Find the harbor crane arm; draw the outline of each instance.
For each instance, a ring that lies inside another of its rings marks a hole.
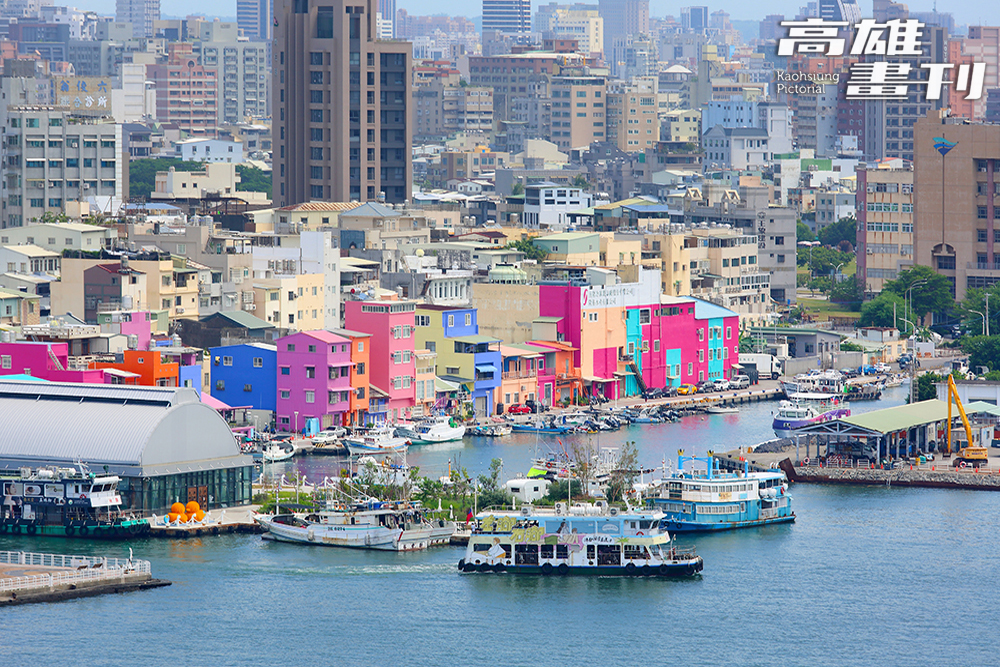
[[[947,453],[951,454],[952,436],[951,432],[952,428],[952,401],[957,407],[966,433],[968,445],[971,447],[973,443],[972,430],[965,411],[957,391],[953,376],[948,375],[948,413],[947,436]]]

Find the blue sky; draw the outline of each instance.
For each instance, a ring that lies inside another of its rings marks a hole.
[[[807,0],[757,0],[749,10],[746,2],[738,0],[703,1],[711,10],[724,9],[735,19],[760,19],[766,14],[777,13],[793,16]],[[481,14],[481,2],[477,0],[397,0],[397,6],[405,8],[412,14],[426,14],[447,13],[472,17]],[[960,0],[958,4],[942,0],[937,4],[941,10],[954,12],[957,23],[993,25],[1000,23],[1000,3],[974,3],[968,0]],[[182,16],[191,13],[200,13],[222,16],[235,16],[236,0],[161,0],[161,9],[164,14]],[[59,0],[58,4],[73,4],[82,9],[90,9],[109,15],[114,13],[115,0]],[[668,14],[679,15],[679,7],[697,3],[688,0],[681,2],[662,0],[651,0],[651,16],[663,16]],[[931,11],[934,0],[914,0],[907,3],[912,11]],[[862,12],[866,17],[871,15],[871,0],[861,0]],[[533,8],[553,0],[532,0]],[[575,1],[589,1],[596,4],[597,0],[558,0],[568,5]]]

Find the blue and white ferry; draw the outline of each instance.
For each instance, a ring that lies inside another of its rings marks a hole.
[[[542,508],[525,505],[519,510],[488,510],[476,516],[465,556],[457,565],[462,572],[503,572],[548,575],[646,576],[677,577],[693,576],[703,569],[703,559],[690,547],[675,547],[664,525],[664,515],[656,511],[623,512],[602,501],[593,504],[577,503],[557,503],[554,508]]]
[[[714,457],[688,457],[679,454],[677,471],[646,487],[646,500],[649,508],[664,513],[663,527],[674,533],[725,530],[795,521],[795,515],[791,508],[791,498],[784,472],[778,468],[762,472],[750,472],[746,460],[743,471],[721,472]],[[707,468],[684,470],[684,463],[704,460]]]

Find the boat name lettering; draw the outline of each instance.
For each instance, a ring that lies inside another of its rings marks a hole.
[[[499,532],[504,533],[511,532],[516,522],[516,518],[509,516],[494,517],[492,514],[482,519],[481,530],[484,532]]]

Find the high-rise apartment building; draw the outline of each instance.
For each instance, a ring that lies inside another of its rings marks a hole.
[[[508,34],[521,34],[531,32],[531,0],[482,0],[482,31],[496,31]]]
[[[652,78],[634,80],[629,83],[617,82],[608,86],[606,105],[607,113],[607,141],[616,143],[619,149],[628,152],[639,152],[656,145],[660,136],[660,127],[657,104],[657,80]]]
[[[237,23],[244,36],[252,40],[261,40],[268,41],[272,39],[273,11],[273,0],[237,0]]]
[[[378,11],[381,15],[383,24],[383,29],[380,34],[383,39],[394,39],[396,36],[395,26],[396,10],[396,0],[378,0]]]
[[[697,33],[704,33],[709,26],[709,14],[707,6],[697,6],[693,7],[685,7],[681,8],[681,28],[686,31]]]
[[[195,53],[200,55],[201,65],[217,69],[217,107],[219,124],[231,124],[241,122],[247,117],[262,118],[269,116],[267,66],[268,43],[260,40],[253,41],[239,40],[238,25],[233,22],[203,22],[199,28],[199,39],[195,44]]]
[[[553,77],[551,83],[552,111],[552,124],[551,141],[563,151],[605,141],[607,136],[607,86],[606,79],[601,76],[567,74],[569,75]]]
[[[116,7],[116,21],[132,23],[133,36],[137,38],[147,38],[152,37],[154,33],[153,27],[154,21],[160,20],[160,0],[117,0]]]
[[[933,111],[914,125],[914,236],[915,264],[930,266],[951,280],[957,300],[965,299],[966,289],[987,287],[1000,281],[1000,206],[994,202],[1000,180],[1000,125],[972,123],[965,119],[948,117],[946,111]]]
[[[866,294],[876,294],[882,291],[886,281],[895,280],[901,270],[914,264],[913,169],[866,169],[861,164],[856,171],[858,187],[855,194],[857,227],[857,276]]]
[[[535,16],[535,30],[542,33],[543,38],[577,39],[579,52],[586,54],[596,54],[602,52],[604,47],[604,21],[593,5],[559,5],[552,3],[548,5],[540,7]]]
[[[630,39],[638,35],[648,35],[650,31],[649,26],[649,0],[599,0],[599,13],[604,21],[604,52],[605,60],[611,63],[612,73],[617,72],[616,63],[624,59],[624,49]]]
[[[366,201],[382,199],[391,202],[404,202],[409,198],[412,186],[412,126],[410,120],[412,45],[377,40],[377,0],[325,0],[321,3],[304,0],[277,0],[275,35],[272,58],[272,103],[274,204],[280,206],[314,200],[341,201]]]
[[[154,81],[157,99],[157,120],[166,123],[176,123],[182,131],[194,136],[213,136],[217,133],[218,116],[218,67],[209,67],[199,64],[192,42],[170,43],[166,63],[147,66],[147,74]]]

